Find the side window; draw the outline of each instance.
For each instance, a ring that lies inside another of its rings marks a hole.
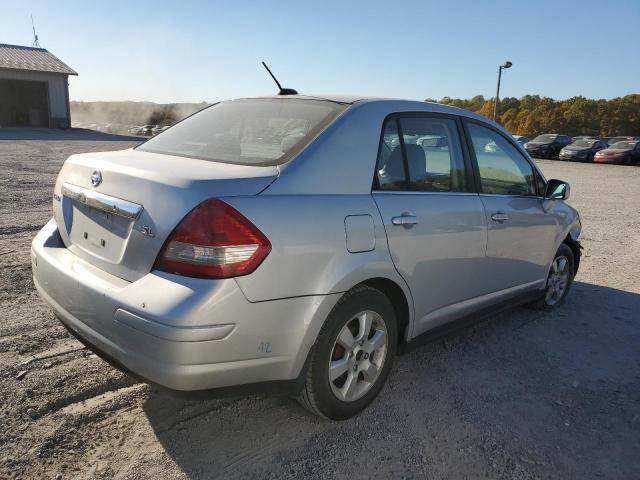
[[[409,176],[409,182],[410,190],[433,192],[454,192],[465,191],[465,177],[464,162],[457,127],[455,120],[447,118],[425,116],[400,118],[400,129],[404,144]]]
[[[536,187],[534,179],[533,167],[502,135],[488,128],[472,123],[467,123],[479,169],[482,193],[513,195],[536,195]]]
[[[376,167],[376,176],[379,190],[405,190],[407,185],[404,166],[404,161],[397,127],[397,123],[395,119],[389,119],[385,124],[383,131],[380,149]]]

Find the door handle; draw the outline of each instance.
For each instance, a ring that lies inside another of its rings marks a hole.
[[[502,212],[497,212],[491,215],[491,220],[501,223],[506,221],[509,220],[509,216],[506,214]]]
[[[405,226],[409,226],[414,225],[419,223],[417,216],[413,215],[408,212],[403,212],[400,216],[396,216],[391,219],[393,225]]]

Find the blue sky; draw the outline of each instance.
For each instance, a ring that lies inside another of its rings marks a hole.
[[[219,1],[54,1],[0,0],[0,43],[31,45],[30,13],[34,15],[41,44],[80,73],[70,81],[72,100],[147,100],[161,102],[206,101],[275,92],[273,83],[260,66],[261,59],[267,61],[283,84],[307,93],[348,93],[420,99],[450,97],[494,96],[497,65],[508,59],[515,65],[504,73],[501,96],[521,96],[530,92],[562,99],[578,95],[594,98],[610,98],[640,91],[640,0],[582,1],[403,1]]]

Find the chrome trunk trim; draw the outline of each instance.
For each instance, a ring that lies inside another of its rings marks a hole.
[[[63,183],[62,192],[64,196],[80,203],[104,212],[134,220],[138,219],[143,210],[143,206],[138,204],[104,194],[68,183]]]

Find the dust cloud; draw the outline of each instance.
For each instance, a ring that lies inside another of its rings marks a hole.
[[[151,102],[135,102],[131,101],[109,102],[94,102],[72,101],[70,103],[72,126],[76,128],[83,128],[114,133],[126,133],[131,127],[146,125],[171,125],[209,105],[205,102],[195,103],[159,104]]]

